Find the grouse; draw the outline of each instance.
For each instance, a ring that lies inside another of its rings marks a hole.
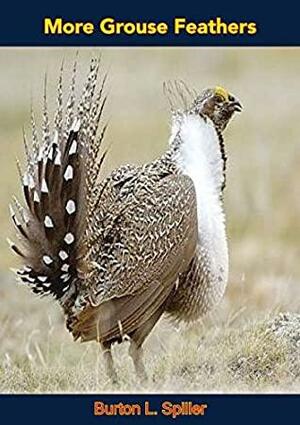
[[[66,325],[75,340],[99,342],[103,350],[107,373],[114,379],[116,375],[111,352],[111,344],[130,339],[130,353],[138,375],[146,375],[142,357],[142,344],[164,312],[177,319],[187,321],[196,319],[214,307],[224,294],[228,276],[228,256],[223,207],[223,192],[225,185],[226,159],[223,132],[234,113],[241,110],[241,104],[221,86],[199,92],[189,89],[183,82],[165,83],[165,91],[170,104],[172,117],[169,147],[161,157],[142,166],[123,165],[103,179],[101,171],[108,150],[102,149],[107,127],[103,117],[106,100],[105,87],[107,77],[100,72],[100,59],[92,58],[88,75],[78,98],[77,94],[77,62],[73,67],[69,89],[65,91],[64,72],[61,68],[58,84],[57,107],[52,125],[49,117],[46,84],[44,90],[43,115],[40,134],[32,111],[30,144],[25,133],[26,170],[20,171],[25,201],[25,207],[15,198],[11,210],[12,219],[17,230],[19,243],[10,242],[12,250],[21,257],[23,266],[16,271],[19,280],[39,296],[51,296],[60,303],[66,318]]]

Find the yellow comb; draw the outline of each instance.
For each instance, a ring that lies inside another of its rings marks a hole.
[[[227,102],[228,100],[229,94],[227,90],[224,88],[220,86],[216,86],[215,89],[215,94],[220,96],[224,98]]]

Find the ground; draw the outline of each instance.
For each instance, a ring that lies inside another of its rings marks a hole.
[[[22,309],[22,314],[17,314],[13,319],[8,311],[1,311],[0,319],[3,324],[1,331],[0,366],[0,392],[10,393],[88,392],[117,391],[140,392],[156,391],[161,392],[223,392],[298,391],[300,387],[300,315],[288,313],[274,313],[245,320],[243,312],[227,317],[226,322],[219,317],[188,326],[172,324],[166,318],[161,321],[145,345],[145,361],[148,377],[146,382],[139,382],[134,372],[133,366],[127,352],[129,345],[115,346],[113,350],[119,382],[113,384],[106,376],[99,348],[96,343],[82,344],[74,343],[64,327],[63,320],[60,311],[47,302],[43,302],[42,309],[47,312],[41,320],[41,301],[33,298],[24,292],[19,304],[15,305],[16,313]],[[18,296],[17,289],[12,286],[5,291],[10,296]],[[26,302],[26,310],[21,306]]]
[[[229,159],[225,203],[230,259],[230,273],[228,287],[222,303],[209,317],[189,326],[172,324],[166,318],[160,321],[145,344],[145,359],[149,380],[143,385],[136,381],[126,345],[113,347],[120,382],[114,386],[106,379],[97,343],[82,344],[75,342],[65,328],[63,318],[58,306],[50,300],[38,300],[24,288],[17,286],[9,269],[17,265],[5,242],[6,236],[13,237],[7,206],[13,194],[19,193],[15,156],[22,157],[22,125],[28,123],[31,94],[38,113],[40,109],[44,71],[48,71],[49,95],[54,100],[57,70],[63,57],[67,73],[75,55],[74,49],[0,49],[0,137],[1,141],[0,170],[1,177],[0,244],[0,392],[60,392],[141,391],[214,391],[222,392],[245,391],[299,391],[299,349],[297,342],[299,331],[300,268],[299,189],[300,171],[299,167],[300,49],[102,49],[104,62],[110,70],[110,100],[108,106],[110,121],[108,144],[112,145],[106,166],[106,172],[123,163],[149,161],[161,154],[167,145],[169,113],[161,88],[164,80],[179,78],[200,89],[214,85],[225,85],[244,105],[243,114],[235,117],[227,130],[225,139]],[[86,61],[95,50],[79,51],[81,76],[86,72]]]

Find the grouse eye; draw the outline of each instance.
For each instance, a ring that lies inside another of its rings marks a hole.
[[[235,100],[233,96],[231,95],[229,95],[228,98],[229,101],[232,102]]]
[[[218,102],[219,103],[224,102],[225,98],[224,100],[224,97],[218,94],[214,96],[214,97],[217,103]]]

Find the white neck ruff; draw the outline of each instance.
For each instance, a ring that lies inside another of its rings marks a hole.
[[[223,171],[223,162],[219,144],[218,136],[212,122],[208,119],[205,121],[202,117],[194,115],[183,115],[180,121],[175,120],[172,129],[171,144],[178,133],[181,140],[180,146],[175,159],[178,166],[182,173],[187,175],[193,180],[196,192],[197,204],[198,231],[199,247],[205,251],[211,272],[216,276],[222,275],[226,285],[228,274],[228,253],[225,229],[225,219],[220,196],[220,189],[224,180]]]

